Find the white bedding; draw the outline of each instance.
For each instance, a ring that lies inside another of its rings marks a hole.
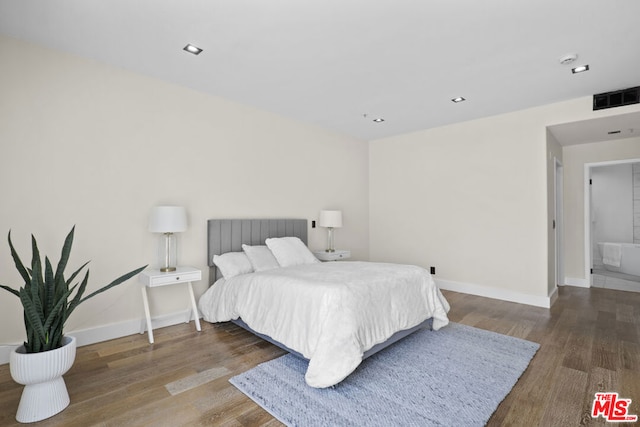
[[[310,361],[305,377],[308,385],[319,388],[332,386],[343,380],[361,363],[364,351],[385,340],[398,331],[411,328],[432,317],[435,330],[447,325],[449,305],[428,272],[420,267],[407,265],[345,261],[326,263],[294,266],[237,276],[227,280],[221,278],[203,294],[199,301],[199,307],[205,320],[211,322],[228,321],[239,317],[257,332],[267,335],[301,354]]]

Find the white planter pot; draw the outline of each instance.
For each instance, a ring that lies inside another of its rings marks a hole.
[[[57,349],[39,353],[26,353],[23,345],[19,347],[10,354],[10,370],[12,378],[18,383],[25,385],[21,398],[16,416],[17,422],[26,423],[39,421],[50,417],[62,411],[69,405],[70,401],[64,380],[62,376],[71,368],[75,359],[76,349],[76,337],[64,336],[63,341],[63,347]]]

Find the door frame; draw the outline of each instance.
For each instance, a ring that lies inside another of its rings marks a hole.
[[[563,164],[559,159],[554,157],[554,209],[555,225],[554,230],[555,256],[555,282],[556,286],[564,286],[566,281],[564,271],[564,242],[563,235],[564,231],[563,210],[564,201],[563,180]]]

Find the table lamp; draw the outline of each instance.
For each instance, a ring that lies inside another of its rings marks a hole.
[[[160,271],[165,272],[176,271],[175,263],[177,256],[175,252],[175,243],[173,234],[177,232],[183,232],[187,230],[187,216],[185,207],[171,206],[157,206],[152,209],[149,220],[149,231],[156,233],[163,233],[165,237],[164,241],[163,262]]]
[[[342,212],[338,210],[320,210],[319,226],[328,228],[328,240],[326,252],[335,252],[334,243],[334,236],[333,229],[342,227]]]

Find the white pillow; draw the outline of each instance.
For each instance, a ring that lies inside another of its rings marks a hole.
[[[253,272],[253,268],[246,254],[242,252],[228,252],[228,253],[213,256],[213,262],[220,270],[225,279],[229,279],[236,276]]]
[[[278,262],[268,247],[263,245],[252,246],[243,244],[242,249],[247,256],[253,268],[256,272],[274,269],[280,267]]]
[[[266,239],[266,244],[278,262],[282,267],[305,264],[312,264],[320,262],[300,239],[296,237],[283,237],[281,238],[272,238]]]

